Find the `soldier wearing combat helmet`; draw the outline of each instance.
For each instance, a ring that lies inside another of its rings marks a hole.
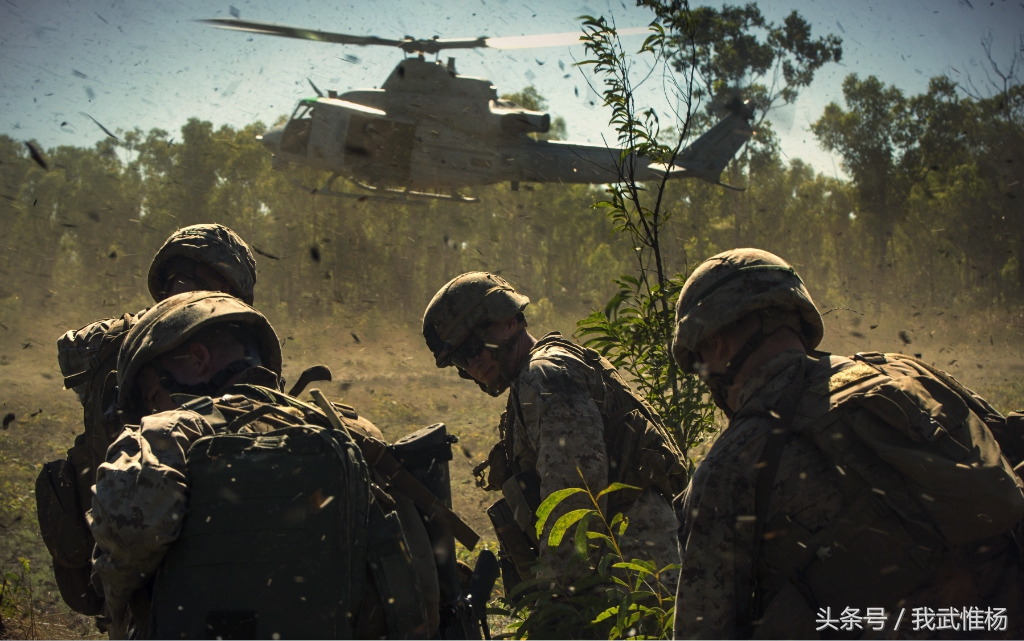
[[[503,278],[486,272],[470,272],[456,277],[438,291],[424,313],[422,333],[438,367],[456,366],[461,377],[473,380],[492,397],[509,390],[507,407],[499,423],[499,440],[484,463],[475,470],[480,488],[502,492],[504,498],[487,510],[501,541],[506,590],[520,577],[530,577],[539,556],[561,576],[571,575],[572,544],[564,544],[556,550],[546,549],[546,534],[538,540],[531,519],[541,500],[561,488],[587,486],[597,491],[618,480],[639,487],[640,491],[613,493],[609,513],[623,512],[631,524],[622,542],[625,556],[655,560],[660,568],[676,561],[676,546],[673,535],[677,524],[669,504],[673,492],[681,490],[686,476],[679,451],[653,409],[631,391],[608,361],[553,332],[537,340],[528,331],[524,311],[530,301]],[[561,503],[547,522],[552,525],[561,513],[588,505],[575,496]],[[674,584],[674,576],[665,576],[666,581]]]
[[[351,435],[379,431],[347,408],[342,430],[334,430],[325,412],[279,391],[281,352],[276,332],[259,312],[231,296],[210,291],[174,295],[148,310],[129,332],[117,358],[118,407],[130,423],[112,445],[97,474],[90,526],[98,547],[93,569],[101,580],[113,622],[112,636],[125,634],[128,620],[134,620],[139,638],[268,637],[358,638],[430,635],[421,584],[393,500],[371,486],[369,471]]]
[[[37,496],[42,534],[52,556],[55,577],[62,596],[72,609],[85,614],[100,614],[103,600],[88,581],[89,559],[93,545],[85,520],[97,467],[103,462],[107,448],[120,432],[121,426],[115,407],[113,371],[121,341],[145,310],[134,314],[126,313],[120,317],[98,320],[78,330],[69,331],[58,340],[58,357],[66,388],[75,390],[84,408],[84,432],[78,436],[66,459],[47,463],[39,479]],[[168,238],[152,261],[148,276],[148,288],[155,302],[177,293],[204,290],[225,292],[252,305],[256,280],[256,264],[250,247],[233,231],[220,224],[198,224],[179,229]]]
[[[1019,482],[987,426],[1003,420],[995,410],[948,375],[916,359],[896,354],[862,353],[848,359],[815,351],[823,337],[822,319],[797,271],[776,255],[756,249],[736,249],[708,258],[686,280],[677,304],[673,354],[683,369],[699,374],[730,421],[691,478],[679,510],[681,566],[675,614],[676,638],[816,638],[844,634],[836,624],[843,613],[859,615],[861,623],[852,635],[868,630],[869,607],[880,625],[867,634],[893,634],[901,608],[930,608],[1001,607],[1018,614],[1023,605],[1013,530],[1019,530],[1024,503]],[[1010,614],[1009,628],[994,634],[1019,639],[1021,615]]]

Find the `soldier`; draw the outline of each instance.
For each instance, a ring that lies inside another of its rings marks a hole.
[[[496,397],[509,390],[507,406],[498,426],[500,439],[485,462],[475,470],[480,488],[491,491],[501,490],[505,498],[488,509],[504,551],[503,571],[507,591],[516,580],[510,561],[521,577],[529,577],[539,551],[563,578],[576,574],[568,567],[573,554],[571,543],[564,543],[556,550],[546,550],[546,535],[538,541],[533,523],[535,510],[543,499],[561,488],[589,486],[595,494],[617,480],[641,488],[637,491],[611,493],[603,507],[609,517],[621,511],[630,522],[621,544],[625,557],[655,560],[659,569],[676,562],[677,549],[673,534],[677,525],[670,503],[673,492],[681,490],[686,479],[681,454],[652,408],[631,391],[612,365],[593,350],[583,348],[553,332],[537,340],[526,331],[527,323],[523,311],[530,301],[501,277],[485,272],[469,272],[453,279],[433,297],[423,317],[423,334],[439,368],[455,365],[461,377],[475,381],[484,392]],[[563,502],[548,520],[548,527],[570,509],[591,507],[589,500],[578,495]],[[674,585],[674,573],[669,572],[662,581]]]
[[[820,635],[897,634],[934,635],[935,623],[919,629],[916,612],[954,612],[947,628],[954,637],[967,636],[967,607],[1005,609],[1010,626],[988,629],[987,634],[1019,639],[1024,621],[1017,544],[1024,504],[1020,485],[986,424],[999,425],[1002,416],[946,374],[905,355],[866,353],[848,359],[814,351],[824,335],[821,317],[796,271],[778,256],[756,249],[736,249],[706,259],[687,279],[677,304],[673,352],[682,369],[698,373],[730,421],[691,478],[680,509],[681,568],[675,615],[676,638],[816,638]]]
[[[129,604],[138,636],[156,638],[354,638],[426,636],[430,633],[421,585],[391,498],[375,485],[353,437],[380,436],[375,427],[346,406],[314,407],[278,391],[282,357],[277,336],[265,318],[249,306],[222,293],[198,292],[172,296],[147,311],[128,333],[117,360],[118,406],[128,423],[98,470],[90,525],[98,547],[93,569],[102,582],[115,636],[125,634]]]
[[[107,448],[120,432],[121,425],[116,412],[113,370],[120,345],[128,331],[144,311],[96,321],[76,331],[69,331],[58,340],[58,357],[66,388],[75,390],[84,408],[84,432],[77,436],[67,458],[46,464],[37,481],[37,497],[41,531],[53,559],[55,578],[63,599],[73,610],[90,615],[101,614],[102,599],[89,582],[89,564],[93,543],[85,519],[97,468],[105,459]],[[169,237],[154,257],[148,275],[148,288],[155,302],[177,293],[198,290],[222,291],[252,304],[257,274],[255,260],[249,246],[231,230],[219,224],[202,224],[181,228]],[[106,624],[101,616],[96,622],[101,628]]]

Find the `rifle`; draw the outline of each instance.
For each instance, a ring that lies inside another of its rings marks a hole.
[[[373,466],[386,477],[389,483],[409,497],[423,513],[445,524],[451,531],[455,538],[471,551],[479,541],[481,537],[454,512],[429,491],[423,484],[410,474],[388,449],[387,444],[377,439],[359,434],[349,430],[335,408],[319,389],[311,389],[310,393],[317,405],[325,415],[333,428],[348,434],[361,450],[368,463]]]

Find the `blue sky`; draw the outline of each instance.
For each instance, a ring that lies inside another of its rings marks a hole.
[[[577,30],[580,14],[612,15],[620,27],[645,25],[651,14],[625,0],[450,0],[330,2],[278,2],[266,0],[130,2],[122,0],[0,0],[0,132],[21,140],[36,139],[44,146],[93,144],[104,135],[82,112],[88,113],[110,129],[163,128],[173,135],[190,116],[238,127],[259,119],[268,124],[311,93],[307,76],[320,87],[341,90],[378,86],[402,57],[401,52],[384,48],[341,46],[222,31],[194,22],[198,18],[227,17],[233,3],[244,18],[361,35],[440,37],[510,36]],[[984,85],[982,37],[992,34],[996,56],[1007,62],[1024,27],[1024,3],[1013,0],[915,0],[902,2],[796,0],[758,3],[769,19],[779,21],[794,8],[811,23],[815,36],[833,32],[844,39],[843,63],[824,68],[794,106],[776,115],[784,154],[810,161],[819,171],[836,172],[839,161],[821,150],[807,128],[829,101],[841,101],[841,81],[847,74],[874,75],[910,94],[926,91],[928,77],[943,74]],[[611,134],[605,109],[588,104],[594,98],[572,60],[584,57],[582,46],[512,51],[455,51],[458,73],[489,78],[503,94],[534,84],[550,102],[549,112],[566,118],[570,140],[596,142]],[[644,95],[655,105],[659,104],[660,86]]]

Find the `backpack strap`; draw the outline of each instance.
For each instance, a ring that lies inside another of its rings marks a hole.
[[[746,618],[740,627],[746,630],[746,636],[750,636],[754,625],[762,610],[761,592],[758,588],[758,568],[760,551],[772,490],[786,442],[791,433],[791,429],[804,384],[807,358],[801,358],[798,362],[798,369],[792,381],[783,391],[775,407],[773,415],[775,419],[773,426],[768,435],[758,462],[755,466],[759,469],[755,486],[755,521],[754,542],[749,581],[750,589],[741,591],[741,602],[739,610]]]

